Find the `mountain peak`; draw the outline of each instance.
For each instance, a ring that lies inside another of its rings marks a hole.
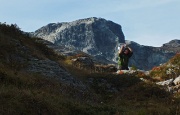
[[[81,19],[73,21],[73,22],[78,23],[83,23],[92,22],[92,23],[98,20],[106,20],[102,18],[92,17],[91,17],[89,18]]]
[[[120,25],[115,23],[111,21],[106,20],[102,18],[92,17],[89,18],[76,20],[71,22],[53,23],[47,25],[37,30],[33,33],[34,36],[42,38],[58,45],[64,45],[68,47],[71,47],[77,50],[79,50],[99,58],[99,57],[103,56],[103,59],[105,56],[107,60],[115,60],[116,58],[116,52],[119,43],[125,43],[125,38]]]
[[[180,40],[176,39],[172,40],[170,42],[163,44],[163,47],[180,47]]]

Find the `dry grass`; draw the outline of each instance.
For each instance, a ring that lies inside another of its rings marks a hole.
[[[180,66],[180,54],[176,54],[175,56],[166,63],[158,67],[154,67],[151,72],[150,75],[152,77],[157,78],[157,77],[162,79],[160,80],[165,80],[173,78],[178,77],[179,74],[180,76],[180,68],[179,70]]]

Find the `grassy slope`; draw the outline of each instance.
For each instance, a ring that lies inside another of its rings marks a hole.
[[[79,70],[66,65],[62,58],[57,56],[49,49],[43,45],[34,42],[36,38],[31,39],[27,36],[22,34],[22,32],[13,25],[10,26],[2,24],[0,26],[0,74],[0,114],[44,114],[61,114],[65,115],[68,114],[81,115],[88,114],[86,115],[100,114],[104,115],[109,114],[111,115],[116,114],[171,114],[173,115],[179,112],[179,104],[180,100],[172,97],[170,95],[151,83],[144,83],[140,81],[136,76],[122,75],[106,74],[90,74],[83,72]],[[24,69],[28,63],[29,56],[36,57],[40,59],[49,59],[57,61],[61,60],[60,62],[73,74],[80,77],[76,77],[86,83],[89,78],[94,78],[93,82],[89,85],[91,94],[85,94],[80,97],[73,97],[73,95],[77,95],[78,91],[71,87],[60,83],[53,79],[50,79],[36,73],[27,73]],[[102,80],[104,80],[111,84],[119,90],[119,92],[109,92],[106,85],[98,85],[102,83]],[[19,62],[20,60],[12,57],[19,57],[25,61]],[[26,51],[22,51],[25,46]],[[21,45],[16,44],[20,43]]]
[[[151,72],[151,76],[155,77],[153,78],[159,77],[163,80],[165,80],[178,77],[179,74],[180,76],[180,54],[178,53],[166,63],[158,67],[154,67]]]

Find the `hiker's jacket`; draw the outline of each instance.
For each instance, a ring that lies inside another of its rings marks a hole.
[[[128,54],[124,54],[123,52],[119,54],[118,59],[118,65],[124,67],[128,67],[129,58],[132,56],[133,52],[129,52]]]

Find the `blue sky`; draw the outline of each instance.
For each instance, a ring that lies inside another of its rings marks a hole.
[[[49,23],[64,22],[68,22],[80,19],[92,17],[99,17],[107,19],[112,21],[121,25],[125,36],[125,39],[128,40],[134,41],[142,45],[146,45],[159,47],[164,43],[166,43],[173,39],[180,39],[180,0],[0,0],[0,22],[5,22],[8,24],[17,24],[23,31],[30,32],[34,31],[38,29],[43,26],[47,25]]]

